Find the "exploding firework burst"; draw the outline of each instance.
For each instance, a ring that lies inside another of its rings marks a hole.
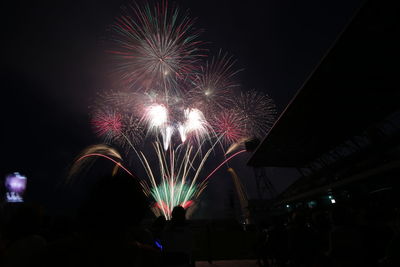
[[[240,96],[235,99],[235,109],[241,118],[242,121],[245,125],[246,132],[258,138],[262,138],[269,130],[272,126],[276,116],[276,107],[272,99],[266,94],[254,90],[250,90],[252,91],[241,92]]]
[[[221,139],[224,144],[229,145],[235,143],[244,138],[248,137],[249,133],[246,128],[246,124],[241,115],[238,111],[234,109],[226,110],[215,115],[212,121],[212,127],[216,134],[223,137]]]
[[[95,133],[99,136],[103,138],[108,141],[112,141],[116,139],[121,133],[122,129],[122,115],[119,113],[112,110],[97,110],[94,115],[91,123]]]
[[[221,55],[221,51],[217,57],[213,57],[211,61],[207,61],[204,66],[200,66],[200,71],[196,74],[193,83],[193,88],[189,91],[188,96],[193,104],[204,110],[210,111],[211,112],[217,109],[221,110],[232,105],[232,96],[235,92],[234,91],[239,85],[235,82],[234,77],[239,71],[233,68],[235,61],[226,54]]]
[[[107,143],[117,144],[123,148],[129,150],[132,145],[137,145],[143,140],[145,132],[145,126],[137,115],[140,113],[139,102],[137,99],[137,94],[133,93],[128,93],[111,91],[106,93],[100,94],[98,99],[94,106],[91,107],[92,111],[92,119],[91,123],[94,130],[97,135],[104,138]]]
[[[118,142],[121,146],[122,147],[128,150],[133,145],[137,145],[141,143],[145,135],[145,128],[138,118],[132,115],[126,115],[123,117],[122,124],[122,129],[121,134],[119,137]]]
[[[109,52],[114,56],[115,61],[115,71],[120,74],[123,81],[131,88],[136,85],[147,90],[158,87],[162,90],[168,91],[172,89],[164,87],[176,84],[176,79],[184,79],[187,75],[191,75],[200,56],[200,41],[196,41],[200,31],[193,30],[193,21],[188,17],[187,13],[180,12],[178,8],[168,6],[167,1],[160,3],[153,8],[148,4],[142,7],[137,4],[126,9],[123,16],[117,18],[116,22],[112,27],[112,33],[114,49]]]

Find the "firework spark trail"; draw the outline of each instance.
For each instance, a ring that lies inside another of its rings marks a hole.
[[[164,210],[168,212],[174,207],[178,205],[182,205],[183,206],[188,205],[189,201],[185,201],[184,198],[192,198],[195,194],[196,190],[197,189],[193,188],[189,190],[188,186],[182,183],[183,182],[175,183],[171,183],[161,182],[158,187],[157,190],[162,191],[168,193],[166,195],[162,195],[160,199],[158,199],[159,204],[160,203],[164,203],[159,205],[160,206],[164,206]],[[167,213],[163,215],[165,215],[167,219],[170,219],[170,215],[171,214]],[[166,204],[165,203],[165,199],[166,200],[170,203]],[[154,187],[152,191],[155,191]]]
[[[111,161],[116,164],[116,165],[120,167],[130,175],[137,178],[139,176],[134,175],[119,162],[118,162],[110,157],[106,155],[98,153],[92,153],[84,155],[76,160],[76,162],[78,162],[86,158],[91,157],[97,156],[98,157],[102,157],[107,159]]]
[[[161,181],[157,183],[154,173],[144,153],[140,151],[140,155],[144,164],[147,173],[150,178],[152,185],[151,193],[159,205],[162,209],[162,212],[166,218],[171,218],[169,213],[177,204],[185,204],[195,195],[197,180],[202,169],[210,154],[219,140],[219,138],[213,145],[201,159],[198,167],[195,171],[194,177],[188,185],[186,183],[186,178],[188,177],[191,166],[198,156],[200,148],[198,148],[195,154],[191,157],[193,146],[187,146],[182,160],[178,159],[181,164],[178,169],[178,173],[176,174],[175,169],[177,169],[175,165],[176,155],[175,157],[176,150],[169,150],[169,162],[166,158],[166,151],[162,149],[160,142],[155,142],[153,146],[158,159]],[[184,173],[181,174],[182,168]],[[179,177],[181,181],[177,181]]]
[[[191,184],[189,188],[189,190],[194,186],[200,173],[200,172],[202,169],[210,154],[213,150],[215,146],[219,143],[220,139],[219,137],[214,143],[208,150],[203,157],[196,171],[193,179]],[[199,151],[200,151],[201,147],[200,146],[197,152],[196,151],[195,157],[197,156]],[[183,199],[185,200],[184,202],[188,201],[188,199],[187,198]],[[194,162],[194,159],[193,160]]]
[[[159,143],[155,143],[156,153],[159,160],[159,166],[161,174],[161,179],[165,182],[163,183],[168,182],[169,184],[173,184],[173,177],[169,172],[169,166],[167,162],[164,154],[162,148],[161,149]],[[169,197],[166,199],[166,204],[169,209],[168,209],[169,211],[172,203]],[[163,186],[165,196],[168,196],[168,190],[172,187],[168,188],[164,186],[164,188]]]
[[[186,179],[189,175],[189,171],[194,168],[193,165],[195,161],[200,154],[201,150],[201,144],[198,148],[193,156],[191,156],[193,148],[192,145],[185,146],[186,150],[182,160],[178,158],[178,161],[182,163],[179,167],[177,175],[175,175],[175,155],[176,151],[172,149],[169,150],[170,156],[170,161],[167,161],[165,153],[169,153],[163,149],[159,141],[156,141],[153,146],[158,159],[161,181],[158,185],[154,175],[154,172],[150,166],[146,157],[143,152],[140,151],[140,155],[141,161],[152,184],[151,193],[161,208],[163,213],[166,218],[170,218],[170,212],[177,203],[184,205],[186,203],[196,194],[193,193],[197,190],[196,182],[203,167],[214,147],[220,142],[221,135],[208,150],[204,156],[203,156],[199,165],[195,171],[194,177],[186,189]],[[179,155],[184,146],[181,146],[179,150]],[[181,177],[181,183],[177,182],[179,177]],[[200,191],[197,196],[204,190],[200,187]],[[182,177],[180,174],[183,167]],[[136,149],[131,144],[136,153]],[[162,186],[159,185],[161,182]]]
[[[185,173],[181,180],[180,185],[177,181],[178,176],[175,177],[174,171],[175,167],[174,158],[175,160],[174,151],[170,150],[171,155],[170,156],[171,161],[168,162],[164,154],[165,152],[162,148],[160,143],[158,141],[153,145],[158,158],[160,173],[161,182],[158,184],[153,174],[153,171],[149,164],[147,159],[143,152],[140,152],[144,165],[149,176],[152,184],[152,188],[151,192],[153,196],[159,204],[162,209],[162,212],[166,218],[171,218],[169,213],[177,203],[180,204],[187,202],[186,197],[192,197],[194,193],[189,193],[195,190],[193,185],[189,186],[188,190],[184,192],[185,196],[184,200],[180,201],[182,193],[186,187],[185,182]],[[184,162],[188,163],[188,160],[184,161]],[[176,194],[179,197],[175,197]],[[160,203],[164,201],[164,204]],[[186,170],[187,166],[184,167]],[[189,148],[189,153],[191,150]],[[179,187],[179,190],[176,189]]]
[[[161,173],[161,178],[166,178],[163,183],[169,185],[161,187],[164,189],[165,196],[169,196],[170,197],[164,200],[169,210],[173,210],[172,209],[176,203],[175,199],[180,200],[183,193],[184,197],[180,204],[186,203],[188,200],[188,198],[193,196],[192,192],[195,187],[194,185],[197,174],[186,192],[184,192],[186,185],[186,179],[189,173],[190,168],[189,164],[191,161],[191,156],[192,146],[188,146],[183,160],[181,160],[181,164],[182,164],[179,168],[178,175],[176,176],[174,175],[175,165],[175,151],[170,149],[170,158],[169,167],[167,164],[164,153],[159,144],[156,143],[156,150],[160,165]],[[183,170],[184,170],[182,175],[180,185],[177,182],[183,164]],[[166,170],[171,169],[171,173],[166,176]],[[198,167],[201,169],[203,163]],[[169,194],[165,191],[169,189]],[[165,214],[165,216],[169,217],[169,214]],[[193,157],[192,161],[196,160]],[[180,188],[177,191],[176,188]],[[207,160],[205,158],[203,161]],[[177,195],[177,198],[174,196]]]
[[[145,167],[146,171],[152,185],[153,189],[155,189],[155,192],[153,196],[155,195],[155,198],[156,200],[161,199],[160,193],[157,186],[157,183],[154,176],[151,168],[149,164],[147,159],[143,153],[143,152],[140,151],[140,154],[143,160],[144,164],[143,166]],[[163,214],[167,214],[165,210],[163,208],[162,210]],[[163,207],[162,205],[161,207]]]
[[[205,183],[215,172],[219,170],[219,168],[220,168],[230,160],[236,156],[244,152],[246,152],[246,150],[241,150],[237,152],[232,155],[226,159],[221,163],[206,177],[203,182]]]

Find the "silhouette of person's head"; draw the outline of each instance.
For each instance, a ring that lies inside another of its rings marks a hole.
[[[186,218],[186,210],[181,206],[177,206],[173,208],[171,221],[176,224],[181,224],[185,222]]]
[[[164,228],[166,224],[166,220],[164,216],[163,215],[159,215],[161,216],[158,216],[154,222],[153,221],[152,228],[153,228],[157,230],[159,229],[163,229]]]
[[[139,183],[136,178],[129,175],[123,171],[118,171],[116,174],[98,178],[94,183],[84,199],[79,212],[79,218],[87,230],[97,230],[114,232],[118,232],[126,230],[131,226],[136,225],[141,221],[148,207],[146,198]]]
[[[42,219],[43,211],[41,207],[37,205],[26,203],[7,203],[5,206],[6,211],[5,218],[4,227],[5,233],[5,237],[11,239],[17,239],[28,236],[32,234],[36,234],[40,227],[42,223]]]

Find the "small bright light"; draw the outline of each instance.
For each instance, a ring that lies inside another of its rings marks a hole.
[[[312,201],[308,202],[308,207],[312,209],[313,208],[316,206],[316,202],[315,201]]]
[[[332,196],[330,195],[327,197],[330,199],[332,199]]]
[[[211,90],[209,89],[208,88],[205,92],[205,95],[208,96],[211,94]]]
[[[286,205],[286,208],[290,208],[290,205]]]
[[[163,247],[160,241],[158,240],[156,240],[155,243],[157,247],[161,250],[163,250]]]
[[[334,204],[336,203],[336,200],[332,198],[331,199],[331,203]]]

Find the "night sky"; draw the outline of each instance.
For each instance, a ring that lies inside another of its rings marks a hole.
[[[88,107],[99,91],[108,89],[109,83],[104,74],[104,52],[101,44],[107,35],[107,28],[119,13],[120,6],[130,1],[111,0],[107,1],[84,0],[80,1],[1,1],[2,43],[1,93],[2,157],[0,176],[17,170],[29,178],[29,198],[54,209],[55,190],[65,177],[72,160],[85,146],[101,142],[93,134],[89,124]],[[212,52],[221,49],[237,58],[237,68],[244,69],[238,77],[243,89],[254,89],[266,91],[275,101],[280,113],[304,82],[338,36],[362,2],[358,0],[296,1],[267,0],[262,1],[181,0],[177,2],[182,9],[189,9],[191,16],[197,18],[196,27],[204,30],[201,39],[207,42],[207,47]],[[232,189],[230,181],[221,173],[209,186],[205,203],[220,202],[213,210],[200,212],[205,217],[212,217],[226,206],[228,191]],[[274,183],[278,189],[284,188],[291,179],[277,169],[269,171],[275,176]],[[238,171],[242,178],[249,178],[251,171],[243,167]],[[247,154],[235,160],[235,165],[245,165]],[[252,182],[247,182],[250,197],[255,196]],[[221,188],[228,188],[221,194]]]

